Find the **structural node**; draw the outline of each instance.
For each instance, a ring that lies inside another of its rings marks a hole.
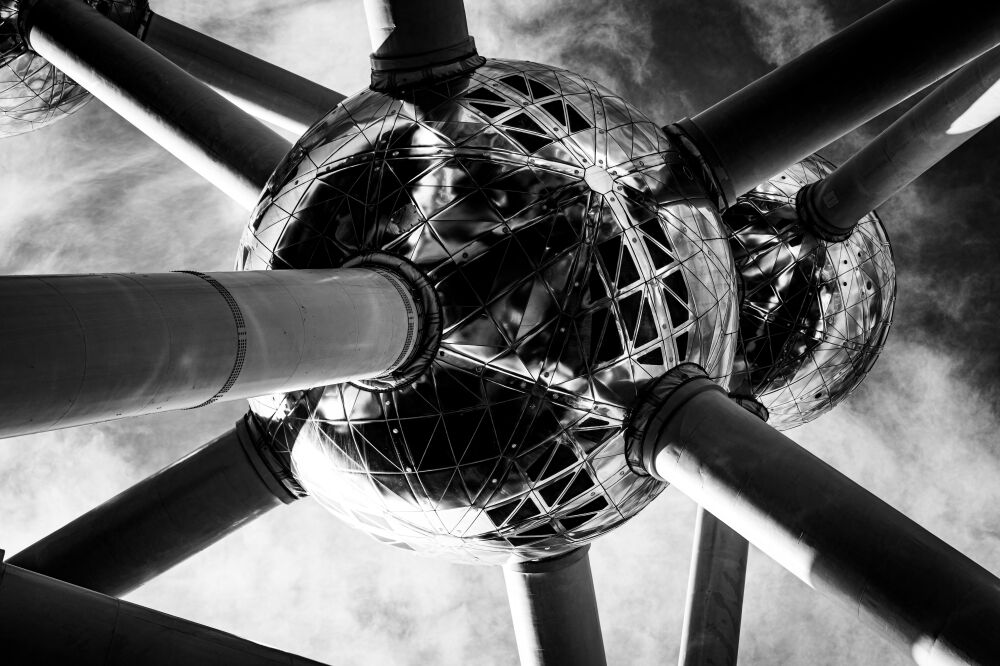
[[[537,64],[492,60],[470,73],[428,86],[388,93],[369,90],[349,99],[308,131],[273,175],[242,242],[238,263],[243,269],[337,267],[373,251],[404,258],[423,273],[440,301],[441,343],[430,367],[410,384],[379,392],[363,384],[345,384],[253,400],[252,407],[263,418],[306,418],[292,452],[293,469],[306,490],[342,518],[388,543],[464,561],[490,562],[557,555],[597,537],[641,510],[664,486],[630,472],[623,454],[622,421],[642,385],[683,360],[696,360],[725,383],[735,350],[736,290],[727,235],[716,210],[667,137],[640,112],[609,91],[573,73]]]
[[[886,232],[874,211],[863,218],[846,241],[830,242],[817,238],[795,211],[796,194],[805,185],[819,180],[833,171],[833,166],[815,155],[785,170],[739,198],[722,216],[733,233],[731,243],[743,294],[740,313],[740,341],[734,369],[734,387],[752,393],[770,413],[768,424],[783,430],[811,421],[839,404],[866,376],[884,345],[891,322],[895,297],[895,269]]]

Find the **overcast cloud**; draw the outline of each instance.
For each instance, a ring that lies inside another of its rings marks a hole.
[[[896,321],[888,347],[866,383],[847,404],[815,423],[790,433],[793,438],[991,570],[1000,573],[1000,452],[996,443],[1000,338],[997,334],[1000,238],[1000,165],[993,155],[1000,130],[992,127],[881,210],[895,247],[900,287]],[[273,512],[131,595],[130,600],[335,664],[514,664],[516,656],[500,570],[440,563],[386,547],[340,524],[308,499]],[[99,103],[94,101],[72,118],[30,135],[6,139],[0,148],[0,269],[4,273],[196,270],[230,270],[246,214]],[[576,70],[618,91],[664,123],[696,112],[787,60],[881,3],[873,0],[672,0],[594,1],[467,0],[471,29],[484,55],[547,62]],[[0,445],[0,547],[12,553],[230,427],[246,408],[234,403],[8,440]],[[593,546],[592,559],[610,663],[638,665],[676,662],[694,516],[693,503],[671,489],[638,518]],[[348,94],[367,83],[367,37],[360,0],[296,2],[156,0],[156,11]],[[753,550],[748,578],[741,655],[743,664],[907,664],[908,657]],[[884,118],[826,151],[841,160],[886,122]],[[784,100],[775,112],[794,113],[794,100]]]

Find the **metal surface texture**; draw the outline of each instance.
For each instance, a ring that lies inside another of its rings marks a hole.
[[[830,175],[802,189],[797,200],[800,216],[824,239],[837,240],[850,235],[858,221],[974,136],[1000,115],[1000,46],[977,58],[956,72]]]
[[[20,22],[21,0],[3,0],[0,4],[0,137],[15,135],[34,130],[63,118],[79,108],[91,98],[87,91],[43,58],[30,50],[22,33]],[[99,12],[132,34],[136,34],[141,30],[148,3],[144,0],[78,0],[96,8]]]
[[[702,507],[698,507],[695,536],[684,619],[680,642],[679,666],[736,666],[738,653],[749,545],[748,541]]]
[[[520,666],[606,666],[607,662],[588,552],[589,545],[554,558],[514,563],[504,567],[504,576],[518,648]]]
[[[741,287],[740,340],[733,373],[734,388],[750,392],[769,410],[769,424],[783,430],[811,421],[843,401],[863,380],[884,346],[891,322],[896,292],[895,268],[886,232],[875,212],[862,217],[851,236],[841,242],[828,242],[816,237],[798,215],[794,200],[801,187],[830,174],[834,167],[816,155],[782,171],[740,198],[722,215],[733,234],[731,242]]]
[[[7,563],[107,595],[123,596],[265,513],[297,498],[300,492],[280,469],[273,472],[260,435],[244,418],[237,426],[180,460],[112,498],[9,558]]]
[[[120,29],[91,7],[77,0],[33,0],[27,36],[32,49],[68,75],[133,125],[247,209],[254,207],[266,180],[290,147],[287,141],[133,36]]]
[[[469,34],[463,0],[363,0],[372,47],[372,88],[382,90],[422,84],[468,72],[483,64],[485,59],[478,55],[474,40]]]
[[[630,446],[640,450],[648,472],[670,484],[693,499],[810,587],[842,603],[849,613],[890,638],[920,665],[1000,664],[1000,581],[995,576],[736,404],[694,364],[684,364],[650,386],[630,430]]]
[[[292,452],[294,471],[308,492],[346,521],[388,543],[461,561],[491,562],[549,556],[573,549],[633,517],[662,490],[661,483],[631,474],[623,456],[622,421],[642,385],[680,361],[697,360],[726,384],[735,346],[737,297],[729,245],[719,216],[664,134],[639,112],[611,92],[575,74],[542,65],[494,60],[472,73],[439,84],[392,95],[368,91],[346,101],[300,140],[272,178],[241,244],[237,267],[254,270],[337,266],[373,249],[407,258],[426,274],[441,303],[442,343],[431,368],[409,386],[379,393],[348,384],[252,400],[252,410],[267,419],[307,418]]]
[[[338,381],[379,377],[405,365],[420,344],[415,306],[403,280],[369,269],[357,269],[237,273],[100,274],[76,276],[20,276],[0,278],[0,307],[6,314],[0,325],[0,343],[5,353],[4,371],[0,376],[0,436],[9,436],[173,409],[180,409]]]
[[[4,664],[73,664],[77,666],[171,666],[239,664],[243,666],[323,666],[318,662],[251,642],[237,636],[85,589],[4,563],[0,565],[0,624],[2,628]]]
[[[298,137],[344,99],[343,95],[159,15],[151,14],[142,36],[143,41],[190,74],[207,84],[252,116],[292,132]]]
[[[817,151],[1000,43],[1000,3],[978,0],[951,0],[944,8],[939,0],[892,0],[825,41],[682,124],[710,164],[728,204],[772,175]],[[775,110],[780,104],[788,104],[791,114]]]

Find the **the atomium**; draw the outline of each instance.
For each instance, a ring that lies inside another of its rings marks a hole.
[[[31,51],[24,39],[19,21],[19,11],[22,0],[0,0],[0,137],[21,134],[55,122],[82,107],[91,98],[89,93],[43,58]],[[140,31],[148,6],[147,0],[81,0],[94,7],[117,24],[136,35]]]
[[[785,170],[738,199],[722,216],[733,232],[732,247],[743,293],[740,318],[740,342],[734,369],[734,387],[750,391],[770,412],[768,423],[779,429],[788,429],[815,419],[842,401],[864,379],[884,345],[891,321],[895,296],[895,270],[886,233],[879,218],[873,212],[862,219],[849,239],[834,244],[817,238],[804,227],[795,212],[795,196],[800,188],[831,173],[835,167],[815,155]]]
[[[367,90],[344,102],[302,137],[273,176],[243,238],[238,265],[240,269],[337,267],[375,250],[406,259],[426,275],[440,302],[440,345],[428,368],[413,383],[378,392],[367,386],[340,385],[256,400],[251,406],[262,418],[300,421],[291,457],[297,479],[328,509],[385,542],[462,561],[492,562],[557,554],[599,536],[636,514],[662,490],[663,483],[630,472],[623,454],[622,422],[640,387],[682,361],[695,361],[726,384],[736,346],[737,295],[726,231],[714,207],[665,135],[647,118],[611,92],[571,72],[529,63],[491,60],[474,71],[424,88],[388,94]]]

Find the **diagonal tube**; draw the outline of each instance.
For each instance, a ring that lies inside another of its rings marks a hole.
[[[271,173],[290,148],[287,141],[100,14],[97,10],[78,0],[37,0],[21,12],[31,48],[163,147],[249,210],[255,206]]]
[[[220,400],[231,400],[383,376],[407,364],[422,344],[419,313],[408,284],[385,269],[342,269],[269,271],[221,273],[111,274],[1,277],[0,282],[0,345],[6,357],[0,369],[0,438],[155,412],[196,407]]]
[[[892,0],[817,46],[699,114],[678,124],[693,142],[708,163],[728,205],[761,182],[820,149],[1000,43],[1000,3],[980,0]]]
[[[151,13],[142,36],[143,41],[182,69],[208,85],[245,111],[254,117],[300,135],[342,101],[345,96],[304,78],[159,15]]]
[[[294,501],[302,493],[290,478],[289,470],[270,450],[253,416],[249,414],[232,429],[187,456],[119,494],[9,558],[9,564],[111,596],[123,596],[277,506]]]
[[[576,666],[605,666],[606,659],[588,552],[590,546],[584,546],[561,556],[533,561],[515,562],[504,565],[504,575],[520,658],[520,666],[558,666],[569,664]]]
[[[633,413],[629,436],[630,460],[641,459],[646,472],[674,485],[811,587],[843,604],[851,614],[888,636],[922,665],[1000,664],[1000,580],[857,484],[740,407],[696,365],[682,363],[654,383]]]
[[[806,186],[799,191],[797,205],[800,215],[824,240],[839,241],[848,237],[862,217],[877,207],[974,136],[1000,115],[1000,47],[993,49],[961,68],[866,146],[826,178]]]
[[[79,664],[113,666],[175,666],[179,664],[239,664],[243,666],[322,666],[318,662],[249,641],[240,637],[88,590],[4,563],[0,567],[0,624],[3,628],[3,653],[6,664]]]

